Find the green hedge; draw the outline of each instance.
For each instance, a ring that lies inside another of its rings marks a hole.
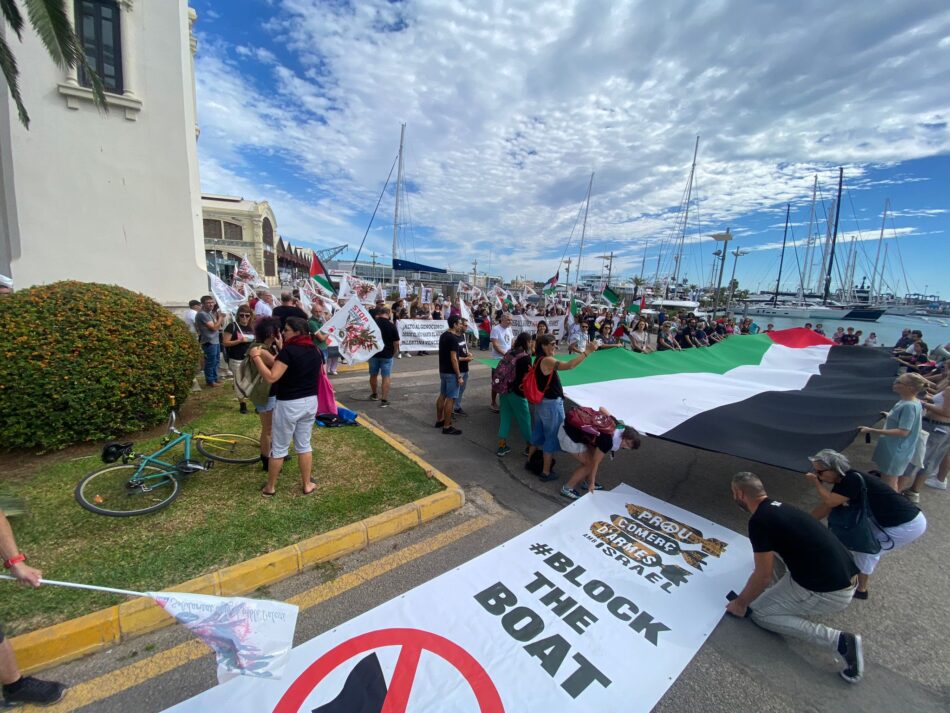
[[[182,321],[152,299],[117,286],[68,281],[26,289],[0,299],[0,323],[4,332],[0,342],[0,440],[3,448],[60,448],[80,442],[110,438],[155,425],[168,417],[168,395],[175,395],[181,405],[187,397],[201,356],[199,346]]]

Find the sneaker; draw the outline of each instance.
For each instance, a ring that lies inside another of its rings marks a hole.
[[[603,485],[599,483],[595,483],[595,485],[593,489],[596,491],[600,491],[604,489]],[[585,483],[585,488],[589,493],[590,489],[589,486]]]
[[[462,431],[456,428],[450,426],[450,427],[442,429],[442,435],[461,435]]]
[[[438,421],[434,424],[434,428],[438,428],[440,429],[444,427],[443,421]]]
[[[398,359],[402,359],[403,358],[403,354],[400,352],[397,356]]]
[[[530,445],[526,446],[523,451],[523,456],[525,457],[529,457],[530,449]]]
[[[558,479],[559,476],[552,471],[551,473],[546,475],[542,473],[542,474],[538,476],[541,482],[550,482]]]
[[[507,446],[500,446],[496,451],[496,457],[503,457],[507,455],[511,452],[511,448]]]
[[[860,635],[851,634],[846,632],[842,632],[839,637],[838,651],[842,656],[847,664],[846,668],[839,672],[839,675],[846,681],[853,684],[859,682],[863,676],[864,669],[862,640]]]
[[[412,358],[413,355],[410,353],[405,353],[405,357],[408,358]]]
[[[371,401],[375,401],[378,400],[378,397],[376,393],[371,393],[370,397],[369,397]]]
[[[43,680],[25,676],[13,684],[3,686],[4,706],[11,707],[31,703],[42,705],[50,705],[62,699],[67,687],[62,683]]]
[[[947,490],[948,485],[946,480],[942,481],[937,478],[932,476],[925,480],[925,484],[929,487],[941,490]]]
[[[902,492],[901,494],[911,502],[914,503],[919,503],[920,497],[919,493],[909,489]]]
[[[456,409],[452,412],[457,416],[467,417],[469,415],[464,410],[460,409]]]
[[[385,408],[389,406],[389,401],[385,399],[382,399],[380,403],[381,408]]]
[[[239,411],[242,414],[246,414],[248,413],[247,404],[246,402],[240,402],[240,406]]]
[[[561,487],[560,492],[561,495],[570,499],[575,500],[580,499],[581,495],[576,489],[570,488],[569,489],[566,485]]]

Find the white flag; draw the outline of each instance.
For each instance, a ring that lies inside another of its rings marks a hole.
[[[246,254],[242,259],[232,278],[232,285],[236,286],[239,282],[247,284],[254,288],[268,288],[267,282],[263,281],[259,274],[249,261]]]
[[[323,325],[319,332],[327,334],[327,345],[338,347],[345,363],[352,364],[364,362],[383,349],[382,335],[377,324],[360,302],[358,296],[354,294],[343,308],[339,309],[333,317]]]
[[[478,335],[478,330],[469,308],[464,300],[460,298],[459,303],[461,317],[468,322],[468,327],[466,331],[477,337]]]
[[[218,662],[218,681],[222,683],[238,675],[277,679],[281,678],[291,649],[298,611],[297,606],[275,601],[172,592],[147,592],[152,598],[181,624],[191,631],[214,651]]]
[[[211,292],[220,309],[225,312],[232,315],[236,313],[238,307],[246,302],[245,296],[227,284],[214,274],[208,273]]]
[[[364,280],[349,274],[345,274],[341,277],[340,284],[339,295],[340,299],[349,299],[350,296],[356,295],[363,304],[374,304],[377,298],[378,292],[377,286],[372,282]]]

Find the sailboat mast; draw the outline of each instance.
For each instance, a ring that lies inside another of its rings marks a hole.
[[[839,179],[836,203],[834,227],[829,251],[827,271],[824,277],[824,285],[823,304],[827,304],[830,291],[831,276],[834,263],[834,256],[839,224],[840,209],[843,184],[843,167],[839,167]]]
[[[404,142],[404,138],[406,123],[401,123],[397,179],[396,183],[393,234],[392,257],[394,263],[397,258],[398,252],[398,232],[399,210],[401,195],[401,189],[403,181],[404,160],[403,156]]]
[[[807,240],[806,239],[805,268],[804,274],[802,277],[802,297],[807,285],[810,285],[812,266],[814,258],[813,254],[814,250],[815,236],[813,236],[813,232],[817,191],[817,185],[818,177],[816,173],[814,178],[812,199],[811,203],[809,224]]]
[[[694,155],[688,180],[683,221],[683,228],[679,248],[675,262],[676,262],[673,281],[675,291],[678,285],[679,272],[682,261],[682,256],[685,244],[685,236],[688,225],[688,221],[689,207],[691,199],[691,193],[696,166],[698,152],[698,148],[700,137],[697,135],[694,148]]]
[[[889,198],[886,198],[883,211],[882,222],[872,275],[870,292],[868,298],[869,303],[873,302],[875,296],[880,297],[880,291],[883,285],[878,288],[875,287],[877,279],[879,262],[880,260],[887,215],[889,204]],[[882,282],[883,280],[883,267],[881,268]]]
[[[777,305],[778,296],[779,292],[784,260],[790,213],[790,203],[787,203],[785,227],[783,235],[783,241],[777,280],[773,298],[773,305]]]
[[[592,172],[589,183],[586,201],[579,252],[575,277],[575,291],[576,291],[578,279],[581,273],[581,263],[583,252],[584,241],[586,232],[586,223],[587,221],[594,173]]]

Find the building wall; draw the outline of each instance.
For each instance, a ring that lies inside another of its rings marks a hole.
[[[189,30],[194,17],[185,0],[163,0],[159,2],[135,2],[121,13],[124,95],[109,95],[109,113],[100,113],[76,81],[76,72],[57,69],[32,30],[25,31],[22,44],[11,38],[21,73],[21,91],[32,120],[28,131],[20,123],[4,85],[0,105],[0,270],[11,275],[17,288],[69,279],[117,284],[144,293],[165,304],[177,307],[207,291],[196,142],[197,129],[193,79],[193,40]],[[74,3],[66,0],[70,14]]]
[[[240,242],[225,239],[217,240],[203,239],[204,252],[218,251],[227,253],[239,259],[246,256],[265,282],[272,287],[279,286],[276,259],[276,244],[279,239],[276,219],[272,210],[266,201],[258,202],[240,200],[234,203],[205,198],[201,202],[203,219],[219,220],[240,225],[242,230],[242,238]],[[263,239],[263,228],[265,219],[269,221],[273,230],[275,248],[268,252]]]

